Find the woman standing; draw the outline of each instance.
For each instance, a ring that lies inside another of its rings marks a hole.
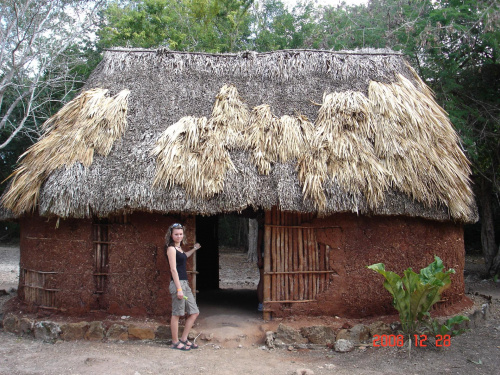
[[[170,265],[171,279],[169,290],[172,296],[172,314],[171,321],[172,349],[184,350],[197,349],[199,346],[188,341],[188,335],[195,321],[199,314],[199,310],[197,306],[193,295],[188,283],[188,279],[186,267],[187,259],[197,250],[201,247],[197,242],[190,251],[184,252],[181,246],[184,242],[184,228],[181,224],[175,223],[169,227],[166,236],[167,257]],[[178,336],[179,318],[187,312],[188,316],[185,323],[185,327],[180,338]]]

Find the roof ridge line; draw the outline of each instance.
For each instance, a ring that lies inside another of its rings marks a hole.
[[[213,56],[222,57],[236,57],[251,53],[256,55],[256,56],[273,54],[279,52],[290,52],[294,53],[301,52],[317,52],[344,55],[387,55],[404,56],[403,53],[395,51],[389,52],[370,52],[369,50],[361,52],[363,50],[345,51],[319,50],[315,49],[288,49],[262,52],[258,52],[247,50],[236,53],[219,53],[197,52],[180,51],[168,50],[167,48],[147,49],[128,49],[120,47],[121,48],[105,48],[102,50],[109,52],[127,52],[138,53],[143,52],[156,53],[160,52],[164,53],[194,55]]]

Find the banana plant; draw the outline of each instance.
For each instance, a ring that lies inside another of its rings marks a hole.
[[[450,274],[456,273],[453,268],[443,272],[444,267],[441,259],[435,255],[435,261],[428,266],[420,270],[419,274],[415,273],[411,268],[405,270],[402,277],[391,271],[386,271],[384,263],[378,263],[366,267],[377,272],[385,277],[384,286],[393,296],[393,305],[399,313],[403,333],[408,336],[415,333],[422,322],[429,314],[430,309],[434,304],[440,300],[442,292],[451,285]]]

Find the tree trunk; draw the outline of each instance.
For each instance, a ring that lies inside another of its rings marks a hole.
[[[481,182],[481,189],[478,197],[480,202],[481,239],[483,255],[485,260],[486,270],[489,274],[493,275],[500,272],[500,256],[499,249],[495,242],[495,235],[493,211],[493,204],[492,200],[493,194],[492,183],[483,178]]]
[[[258,223],[256,219],[249,219],[249,223],[248,244],[248,249],[247,258],[249,262],[256,263],[258,258],[257,251],[258,228]]]
[[[497,254],[494,258],[492,262],[492,264],[489,270],[490,274],[492,275],[496,275],[500,277],[500,246],[499,246]]]
[[[240,248],[241,246],[241,239],[240,241],[241,235],[241,226],[242,228],[241,222],[241,218],[237,218],[236,221],[237,228],[237,232],[235,238],[235,247]]]
[[[249,241],[248,243],[249,225],[249,219],[247,218],[243,218],[241,223],[242,229],[240,233],[241,237],[240,238],[240,242],[244,247],[245,251],[249,251],[248,250]]]

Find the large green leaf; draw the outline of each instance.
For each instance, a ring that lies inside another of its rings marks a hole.
[[[430,308],[441,299],[441,293],[451,284],[450,274],[456,272],[452,269],[442,273],[444,267],[440,258],[436,256],[434,262],[422,269],[419,274],[415,273],[411,268],[405,270],[402,277],[391,271],[386,271],[383,262],[366,267],[375,271],[384,276],[385,280],[383,286],[390,292],[393,297],[393,304],[399,313],[404,332],[410,334],[414,332],[418,324],[429,315]]]
[[[402,281],[399,275],[391,271],[386,271],[383,263],[377,263],[367,267],[377,272],[385,277],[384,286],[391,294],[393,297],[393,304],[396,309],[400,314],[400,320],[403,321],[408,319],[409,303],[407,296],[407,292],[404,290]]]

